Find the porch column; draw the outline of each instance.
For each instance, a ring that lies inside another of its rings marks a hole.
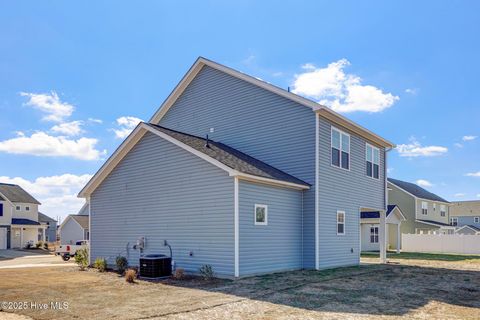
[[[381,211],[380,211],[379,232],[379,242],[380,258],[380,262],[382,263],[386,263],[386,218],[385,211],[383,210]]]
[[[23,227],[20,227],[20,249],[23,249],[24,246],[23,241]]]
[[[397,244],[396,253],[398,254],[400,253],[401,239],[401,233],[400,226],[401,228],[401,223],[398,223],[397,226]]]
[[[42,228],[42,239],[45,243],[46,241],[46,229],[44,228]]]

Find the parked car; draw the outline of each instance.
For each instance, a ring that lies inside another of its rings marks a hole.
[[[71,257],[74,257],[77,251],[81,249],[89,247],[88,246],[88,241],[86,240],[80,240],[75,242],[75,244],[71,245],[70,244],[66,245],[61,245],[56,249],[55,254],[56,255],[60,255],[64,261],[68,261]]]

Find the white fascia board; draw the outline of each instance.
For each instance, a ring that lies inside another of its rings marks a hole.
[[[255,85],[266,90],[288,99],[311,109],[315,112],[319,112],[326,117],[330,116],[330,120],[347,127],[358,134],[384,147],[396,147],[394,144],[363,127],[357,124],[327,107],[316,102],[290,92],[269,83],[261,80],[228,67],[202,57],[199,57],[185,75],[158,109],[148,122],[158,124],[159,122],[198,73],[205,65]]]

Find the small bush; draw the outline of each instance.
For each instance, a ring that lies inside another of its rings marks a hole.
[[[86,269],[88,267],[89,253],[87,248],[83,248],[76,251],[75,257],[75,261],[82,271]]]
[[[207,265],[202,265],[199,271],[204,280],[211,280],[213,279],[215,275],[213,269],[211,265],[205,264]]]
[[[49,249],[49,245],[48,242],[44,242],[43,244],[45,250],[46,248],[48,250]]]
[[[36,246],[37,249],[41,248],[43,246],[43,242],[42,241],[38,241],[35,246]]]
[[[117,256],[116,259],[116,263],[117,271],[121,274],[123,274],[128,267],[128,260],[123,256]]]
[[[125,278],[126,282],[130,283],[134,283],[137,276],[136,270],[132,269],[128,269],[125,273]]]
[[[95,261],[93,265],[93,267],[97,269],[100,272],[105,272],[107,268],[107,263],[106,259],[98,257]]]
[[[174,277],[175,279],[179,280],[184,278],[185,276],[185,272],[183,268],[178,268],[175,270]]]

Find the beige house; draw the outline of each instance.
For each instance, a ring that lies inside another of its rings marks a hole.
[[[451,225],[457,227],[456,233],[463,234],[480,234],[480,200],[474,200],[472,201],[460,201],[451,203],[450,212],[450,216],[449,220]]]
[[[32,196],[18,185],[2,183],[0,183],[0,249],[17,248],[23,248],[29,245],[34,246],[38,241],[46,239],[45,231],[47,227],[46,224],[39,222],[38,211],[39,202]]]

